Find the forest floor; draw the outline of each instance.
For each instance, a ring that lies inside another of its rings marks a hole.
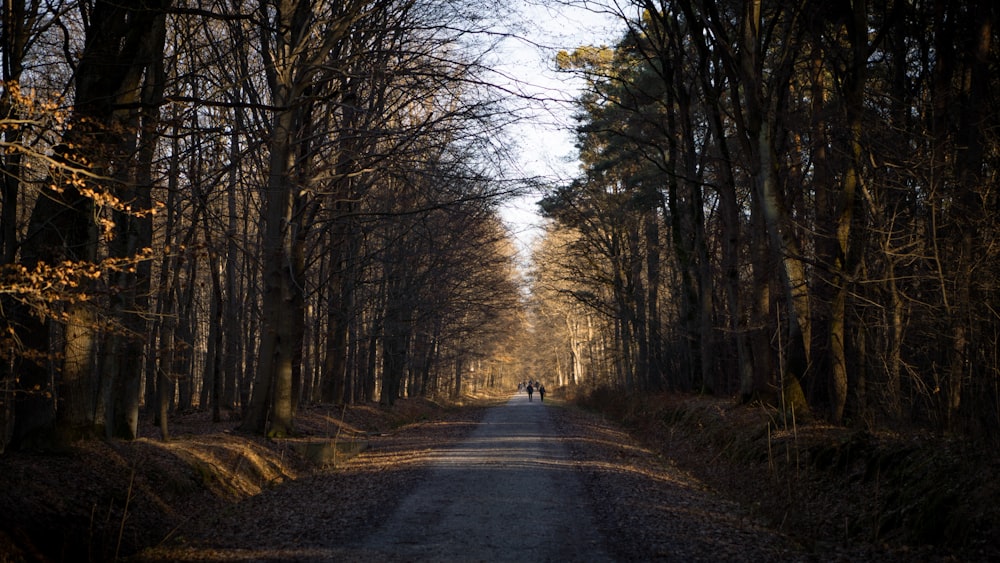
[[[669,549],[672,539],[695,531],[679,529],[664,511],[668,505],[699,516],[697,533],[709,539],[714,560],[744,560],[749,544],[773,561],[881,560],[982,561],[1000,560],[1000,463],[996,452],[944,437],[872,433],[818,424],[785,427],[768,409],[735,405],[730,399],[667,396],[630,400],[617,397],[595,398],[601,412],[571,407],[555,393],[548,405],[578,464],[607,551],[617,560],[693,560]],[[234,421],[212,423],[207,413],[192,413],[172,420],[172,441],[161,442],[154,427],[144,426],[139,441],[86,443],[59,454],[10,453],[0,456],[0,561],[221,560],[283,560],[295,545],[309,545],[317,534],[327,543],[349,543],[370,533],[426,475],[428,454],[470,435],[487,409],[506,397],[468,398],[458,404],[402,399],[391,409],[374,405],[306,408],[295,419],[301,437],[272,441],[236,432]],[[248,550],[223,555],[210,548],[221,540]],[[729,523],[712,530],[723,517]]]

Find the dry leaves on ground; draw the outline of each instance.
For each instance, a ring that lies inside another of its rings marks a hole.
[[[13,454],[0,458],[0,559],[57,561],[70,559],[108,560],[142,551],[139,560],[214,560],[286,558],[302,545],[346,546],[373,530],[422,479],[432,450],[458,442],[472,430],[486,408],[497,403],[496,397],[455,406],[423,400],[402,400],[392,409],[367,404],[347,408],[315,407],[304,410],[296,420],[304,436],[276,442],[235,432],[235,422],[212,424],[205,413],[180,417],[173,426],[174,441],[158,442],[151,426],[138,442],[93,442],[59,455]],[[775,508],[762,501],[781,500],[760,470],[733,463],[722,452],[739,444],[719,446],[677,424],[637,430],[630,434],[600,416],[555,401],[546,401],[572,453],[593,506],[598,530],[579,530],[580,534],[604,534],[608,551],[621,560],[706,561],[844,561],[928,559],[948,561],[948,555],[859,542],[801,541],[814,531],[774,518]],[[356,456],[327,459],[319,465],[303,458],[301,444],[310,441],[365,444],[368,448]],[[843,515],[856,499],[830,494],[820,483],[800,482],[828,506],[825,515]],[[729,420],[740,428],[751,421]],[[796,530],[797,544],[786,535]]]

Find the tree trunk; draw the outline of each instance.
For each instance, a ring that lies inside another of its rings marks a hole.
[[[349,327],[348,314],[344,297],[345,274],[335,263],[332,268],[339,270],[331,274],[332,281],[326,285],[327,335],[325,340],[326,348],[322,380],[322,401],[337,404],[343,402],[350,402],[346,396],[347,376],[347,348]]]
[[[115,335],[113,346],[106,352],[118,358],[117,371],[109,372],[114,379],[111,402],[110,437],[128,439],[137,439],[144,357],[148,350],[144,345],[149,326],[144,314],[148,309],[152,270],[149,256],[136,264],[133,272],[123,272],[115,298],[121,305],[116,308],[115,317],[120,318],[125,335]],[[144,107],[139,116],[140,141],[134,177],[135,189],[128,180],[121,185],[119,200],[132,203],[137,211],[151,210],[153,206],[151,192],[153,185],[152,168],[158,141],[157,130],[160,123],[159,104],[163,96],[165,77],[163,61],[166,16],[161,13],[153,19],[147,40],[142,47],[149,62],[141,95]],[[152,216],[117,212],[116,219],[118,250],[111,255],[134,260],[152,247]]]
[[[973,316],[978,298],[975,290],[977,262],[990,252],[976,235],[986,216],[988,176],[993,173],[983,161],[995,131],[987,130],[990,87],[991,60],[996,57],[991,43],[995,33],[996,5],[988,0],[973,1],[965,17],[954,5],[949,5],[950,12],[946,26],[960,25],[959,32],[968,34],[974,40],[959,43],[962,80],[958,86],[959,119],[954,134],[954,193],[949,197],[954,224],[949,243],[952,250],[953,310],[949,318],[951,338],[947,392],[946,420],[949,428],[954,429],[964,393],[976,370],[972,356],[976,337]],[[992,393],[994,384],[984,384]],[[953,127],[957,124],[944,122],[944,126]]]
[[[223,387],[223,333],[223,300],[221,262],[218,257],[213,256],[209,258],[210,275],[212,284],[211,301],[209,314],[210,322],[204,371],[203,384],[210,392],[203,392],[202,397],[207,397],[207,402],[202,402],[200,406],[204,408],[207,404],[211,404],[212,418],[213,422],[221,422],[221,407]]]
[[[33,26],[28,23],[36,17],[25,10],[25,0],[11,0],[4,7],[0,24],[0,56],[2,60],[2,74],[0,78],[5,87],[0,92],[0,115],[17,120],[21,114],[17,111],[12,88],[19,83],[23,70],[23,64],[30,38],[29,32]],[[19,210],[20,180],[23,176],[21,152],[14,150],[0,155],[0,267],[14,263],[18,247],[17,235]],[[4,452],[13,435],[16,389],[19,360],[11,358],[0,361],[0,455]],[[13,327],[7,321],[20,315],[14,315],[19,305],[4,294],[0,299],[0,308],[7,317],[1,321],[0,330],[6,336]],[[0,131],[0,140],[7,146],[16,146],[22,143],[23,135],[22,128],[5,128]],[[0,346],[3,352],[12,356],[17,344],[5,337],[0,337]]]
[[[226,297],[223,316],[224,349],[222,390],[220,400],[222,409],[233,410],[236,405],[240,390],[244,366],[242,361],[245,341],[241,338],[245,330],[243,321],[247,318],[246,309],[240,302],[240,254],[238,242],[240,238],[240,212],[238,198],[240,182],[244,168],[241,152],[241,140],[245,127],[244,112],[239,106],[244,102],[247,88],[243,82],[237,87],[232,89],[232,102],[236,107],[233,111],[233,126],[229,141],[229,169],[226,194],[227,214],[225,265],[225,291]],[[240,70],[247,69],[246,56],[240,56]],[[242,75],[247,79],[249,72]]]
[[[854,2],[853,20],[847,24],[850,49],[849,64],[842,72],[844,116],[848,133],[842,150],[837,152],[844,155],[839,188],[821,212],[830,214],[830,244],[822,245],[832,250],[827,260],[830,265],[829,279],[830,299],[827,318],[825,346],[829,364],[830,418],[833,423],[842,422],[848,397],[847,332],[846,328],[847,300],[851,289],[849,280],[853,278],[856,259],[852,250],[852,228],[855,221],[854,209],[861,178],[862,147],[861,143],[864,96],[868,59],[868,42],[867,5],[865,1]],[[823,70],[818,68],[814,80],[818,84],[814,88],[814,114],[824,112],[822,80]],[[814,127],[823,131],[823,122]],[[832,173],[828,170],[826,175],[830,181]]]
[[[175,303],[176,318],[173,337],[175,343],[170,370],[174,377],[178,390],[176,407],[179,412],[187,412],[193,409],[195,388],[194,365],[198,328],[195,317],[195,296],[198,283],[198,260],[188,260],[184,287],[182,292],[179,283],[176,287],[179,297]],[[194,237],[198,222],[197,214],[190,228],[190,238]]]
[[[465,360],[464,355],[460,352],[455,361],[454,385],[453,387],[451,397],[454,399],[460,398],[464,390],[464,385],[463,376],[465,369]]]
[[[731,166],[731,158],[720,113],[717,96],[713,96],[713,101],[709,100],[710,122],[714,140],[721,156],[720,168],[722,176],[719,188],[719,213],[722,223],[722,255],[723,285],[725,292],[728,321],[727,325],[735,345],[738,384],[741,400],[746,403],[766,390],[757,387],[753,374],[754,370],[747,329],[740,320],[743,314],[743,303],[739,270],[741,230],[735,180]]]
[[[762,210],[770,247],[778,265],[778,280],[781,285],[787,316],[787,339],[785,343],[785,356],[782,374],[782,391],[786,405],[800,415],[806,415],[809,410],[800,382],[808,367],[810,339],[807,284],[797,242],[789,231],[787,213],[777,191],[777,180],[774,168],[772,139],[769,129],[771,125],[762,125],[758,134],[757,158],[758,174],[755,184],[758,205]]]
[[[761,212],[771,252],[774,258],[787,315],[784,367],[782,371],[782,389],[785,405],[800,414],[806,414],[808,408],[800,382],[808,367],[810,337],[808,287],[798,242],[792,231],[787,209],[779,191],[774,135],[778,125],[778,103],[784,99],[790,72],[790,57],[783,60],[782,65],[772,69],[769,95],[765,97],[765,81],[760,50],[762,35],[761,0],[750,0],[745,6],[741,40],[742,56],[735,62],[744,95],[745,111],[743,130],[750,159],[755,199],[754,204]],[[788,51],[794,48],[789,43],[783,47]]]
[[[265,6],[272,11],[273,22],[262,22],[261,34],[262,52],[268,54],[266,72],[271,95],[271,105],[277,108],[270,133],[268,172],[264,201],[262,254],[263,260],[262,330],[258,365],[250,407],[242,425],[244,429],[273,436],[284,436],[292,433],[292,386],[295,339],[293,332],[297,292],[301,288],[292,277],[295,233],[291,229],[297,196],[293,183],[295,176],[295,140],[302,124],[301,95],[306,88],[299,73],[309,73],[302,65],[307,54],[301,51],[309,31],[311,9],[308,2],[301,0],[279,0],[275,5]]]
[[[644,220],[645,226],[644,231],[646,254],[646,275],[648,291],[647,310],[647,336],[649,353],[648,378],[650,391],[659,391],[663,389],[664,367],[659,301],[659,287],[661,283],[661,253],[659,220],[656,207],[646,211]],[[580,368],[579,355],[579,349],[573,349],[574,359],[571,365],[573,383],[577,380],[576,371]]]
[[[627,279],[627,286],[630,290],[628,297],[628,317],[631,321],[631,332],[634,336],[636,351],[636,359],[634,365],[636,379],[642,389],[650,389],[649,369],[651,364],[649,342],[647,334],[647,309],[645,285],[643,281],[643,269],[644,263],[640,241],[639,226],[636,221],[629,220],[629,224],[625,226],[629,268]]]
[[[292,431],[292,407],[291,403],[293,338],[291,333],[294,289],[289,270],[292,256],[290,225],[293,205],[290,181],[290,159],[293,154],[292,140],[296,125],[295,109],[287,109],[278,112],[273,125],[270,147],[269,175],[265,197],[263,254],[264,258],[262,316],[262,331],[257,374],[249,411],[242,425],[245,430],[276,436],[284,436]],[[288,107],[292,101],[291,88],[285,85],[277,85],[273,94],[276,107]]]
[[[404,304],[397,302],[404,297],[398,296],[389,296],[384,324],[383,343],[382,386],[380,398],[380,403],[392,406],[400,395],[402,382],[407,363],[407,352],[410,328],[404,310],[400,310]],[[391,288],[389,294],[396,294]]]
[[[692,29],[690,33],[699,54],[698,74],[701,80],[701,89],[704,94],[708,125],[720,157],[718,166],[719,180],[719,210],[721,222],[723,285],[727,301],[728,327],[735,342],[737,375],[741,399],[745,401],[765,392],[766,378],[755,376],[771,364],[763,357],[769,354],[766,343],[751,344],[753,337],[741,323],[743,308],[739,272],[740,212],[728,135],[722,119],[721,90],[726,81],[722,74],[726,68],[725,59],[729,57],[730,71],[737,75],[739,67],[725,49],[710,49],[710,35],[704,27],[712,22],[698,18],[691,2],[686,1],[679,4]],[[750,292],[757,296],[751,298],[751,326],[760,326],[767,307],[760,306],[768,300],[758,292],[766,292],[761,281],[767,278],[755,275],[755,288]],[[754,357],[759,358],[760,364],[755,368]],[[758,262],[755,273],[765,265]],[[763,329],[749,329],[761,334]],[[756,244],[751,240],[751,248],[757,248]],[[755,17],[752,10],[748,18]],[[751,51],[751,55],[756,56],[756,51]],[[759,6],[756,11],[759,16]]]

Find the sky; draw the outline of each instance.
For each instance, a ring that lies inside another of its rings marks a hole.
[[[545,100],[531,103],[532,119],[524,121],[514,128],[511,135],[517,143],[517,161],[523,175],[544,177],[553,183],[575,176],[580,168],[574,141],[571,101],[579,94],[582,83],[563,73],[556,73],[554,59],[559,50],[570,50],[583,45],[612,44],[619,33],[614,19],[589,10],[562,5],[557,8],[544,6],[544,0],[515,0],[521,20],[511,24],[523,28],[514,32],[519,36],[506,39],[500,45],[498,72],[511,78],[514,87]],[[503,218],[516,238],[522,255],[528,253],[532,242],[539,234],[540,218],[536,212],[536,204],[540,194],[529,194],[511,201],[502,209]]]

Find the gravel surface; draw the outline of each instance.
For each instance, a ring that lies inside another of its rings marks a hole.
[[[537,399],[531,403],[523,394],[512,398],[506,405],[489,410],[471,435],[455,446],[444,448],[434,456],[426,480],[402,502],[391,518],[364,542],[365,558],[396,561],[449,561],[457,559],[473,561],[611,561],[603,549],[603,537],[596,533],[589,502],[575,466],[552,418],[550,409]]]
[[[390,435],[372,437],[369,450],[339,468],[279,485],[217,514],[190,522],[159,547],[142,553],[141,561],[804,561],[811,559],[784,537],[756,524],[733,503],[721,498],[663,458],[637,445],[626,433],[597,417],[554,401],[530,402],[520,393],[494,408],[461,408],[448,420],[407,426]]]

